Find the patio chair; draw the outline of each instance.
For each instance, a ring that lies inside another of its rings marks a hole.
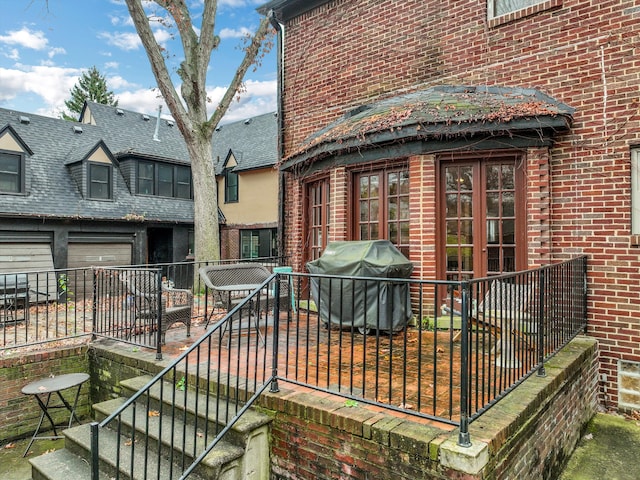
[[[537,329],[535,320],[531,310],[534,289],[531,285],[511,283],[499,280],[495,280],[491,283],[482,300],[478,305],[473,307],[469,316],[469,324],[479,330],[485,330],[496,339],[492,352],[499,355],[496,359],[496,365],[508,368],[517,368],[519,363],[513,354],[513,337],[517,336],[526,348],[532,348],[529,334],[536,333]],[[454,337],[454,342],[459,339],[462,331],[458,331]]]
[[[157,271],[148,269],[133,269],[123,271],[120,276],[128,291],[133,297],[133,307],[136,320],[157,320],[158,310],[157,302],[158,298],[158,282]],[[162,321],[160,326],[161,338],[161,344],[165,344],[167,329],[175,323],[182,322],[187,328],[187,337],[190,337],[190,333],[193,296],[191,290],[170,288],[166,284],[161,284],[161,315]]]

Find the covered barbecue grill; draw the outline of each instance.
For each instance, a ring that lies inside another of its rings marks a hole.
[[[374,240],[372,241],[345,241],[329,243],[321,257],[306,264],[310,273],[346,277],[340,278],[311,277],[311,294],[317,306],[320,317],[324,323],[339,326],[343,328],[357,328],[364,333],[372,329],[394,332],[404,329],[412,314],[408,282],[399,282],[392,279],[408,279],[413,269],[412,263],[388,240]]]

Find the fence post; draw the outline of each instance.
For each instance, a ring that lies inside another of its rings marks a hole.
[[[93,293],[92,316],[92,341],[96,340],[97,336],[96,334],[97,328],[97,313],[98,309],[97,286],[97,278],[99,270],[95,267],[91,267],[93,275]]]
[[[583,256],[581,259],[582,288],[582,305],[583,309],[582,314],[582,320],[584,327],[584,334],[587,335],[587,311],[588,307],[587,296],[588,291],[587,274],[587,256]]]
[[[462,282],[461,287],[461,311],[462,315],[461,322],[461,369],[460,402],[460,420],[458,445],[462,447],[470,447],[471,443],[469,433],[469,405],[468,401],[469,383],[469,338],[468,331],[469,309],[469,291],[470,287],[468,282]]]
[[[274,289],[273,332],[272,357],[272,370],[270,390],[271,393],[275,393],[279,392],[278,379],[278,353],[279,331],[280,301],[280,273],[276,273],[273,278],[275,282]]]
[[[538,349],[538,364],[537,377],[546,377],[546,370],[544,364],[545,351],[544,346],[545,331],[546,320],[545,322],[546,310],[544,303],[546,298],[545,290],[546,284],[545,269],[540,269],[538,289],[538,318],[539,318],[537,327],[538,331],[537,347]]]
[[[163,294],[162,287],[162,270],[158,269],[156,273],[156,280],[157,302],[157,322],[156,331],[157,335],[156,346],[156,360],[162,360],[162,347],[161,343],[162,339],[162,316],[163,312],[162,303],[163,300],[162,295]]]
[[[98,452],[99,444],[98,440],[99,430],[99,422],[91,422],[90,427],[91,456],[91,480],[99,480],[99,450]]]

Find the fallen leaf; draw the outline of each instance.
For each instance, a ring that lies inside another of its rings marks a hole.
[[[150,417],[159,417],[160,415],[159,411],[153,410],[149,410],[148,415]]]
[[[592,440],[593,438],[593,434],[590,433],[583,436],[585,437],[582,437],[586,440]]]
[[[436,352],[437,353],[444,353],[444,349],[441,347],[437,347]]]
[[[3,448],[7,449],[11,449],[16,447],[15,443],[9,443]]]

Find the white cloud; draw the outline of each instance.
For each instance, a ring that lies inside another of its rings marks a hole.
[[[119,65],[120,65],[119,62],[113,61],[109,62],[107,62],[104,64],[104,68],[107,69],[118,69]]]
[[[112,76],[108,76],[106,79],[108,88],[114,92],[118,90],[138,88],[140,87],[137,84],[130,82],[121,76],[117,75]]]
[[[14,48],[7,51],[4,51],[0,53],[5,57],[15,61],[19,60],[20,56],[19,51]]]
[[[56,55],[62,54],[66,54],[67,53],[65,49],[61,47],[53,47],[55,48],[51,48],[48,52],[48,56],[50,59],[54,57]]]
[[[244,38],[253,34],[253,32],[246,27],[242,27],[238,29],[224,28],[220,31],[219,35],[221,39],[230,38]]]
[[[68,99],[70,90],[77,81],[81,73],[79,69],[55,67],[55,66],[42,65],[40,66],[20,66],[14,69],[8,69],[0,68],[0,101],[7,102],[14,98],[28,94],[34,94],[42,100],[38,103],[42,106],[36,113],[52,116],[57,116],[64,105],[64,101]]]
[[[125,32],[100,32],[97,37],[106,40],[107,44],[111,45],[126,51],[134,50],[138,49],[142,45],[137,33]]]
[[[10,45],[15,45],[36,50],[42,50],[46,48],[48,44],[48,41],[42,31],[32,31],[24,26],[22,29],[9,31],[7,35],[0,35],[0,43],[4,43]]]

